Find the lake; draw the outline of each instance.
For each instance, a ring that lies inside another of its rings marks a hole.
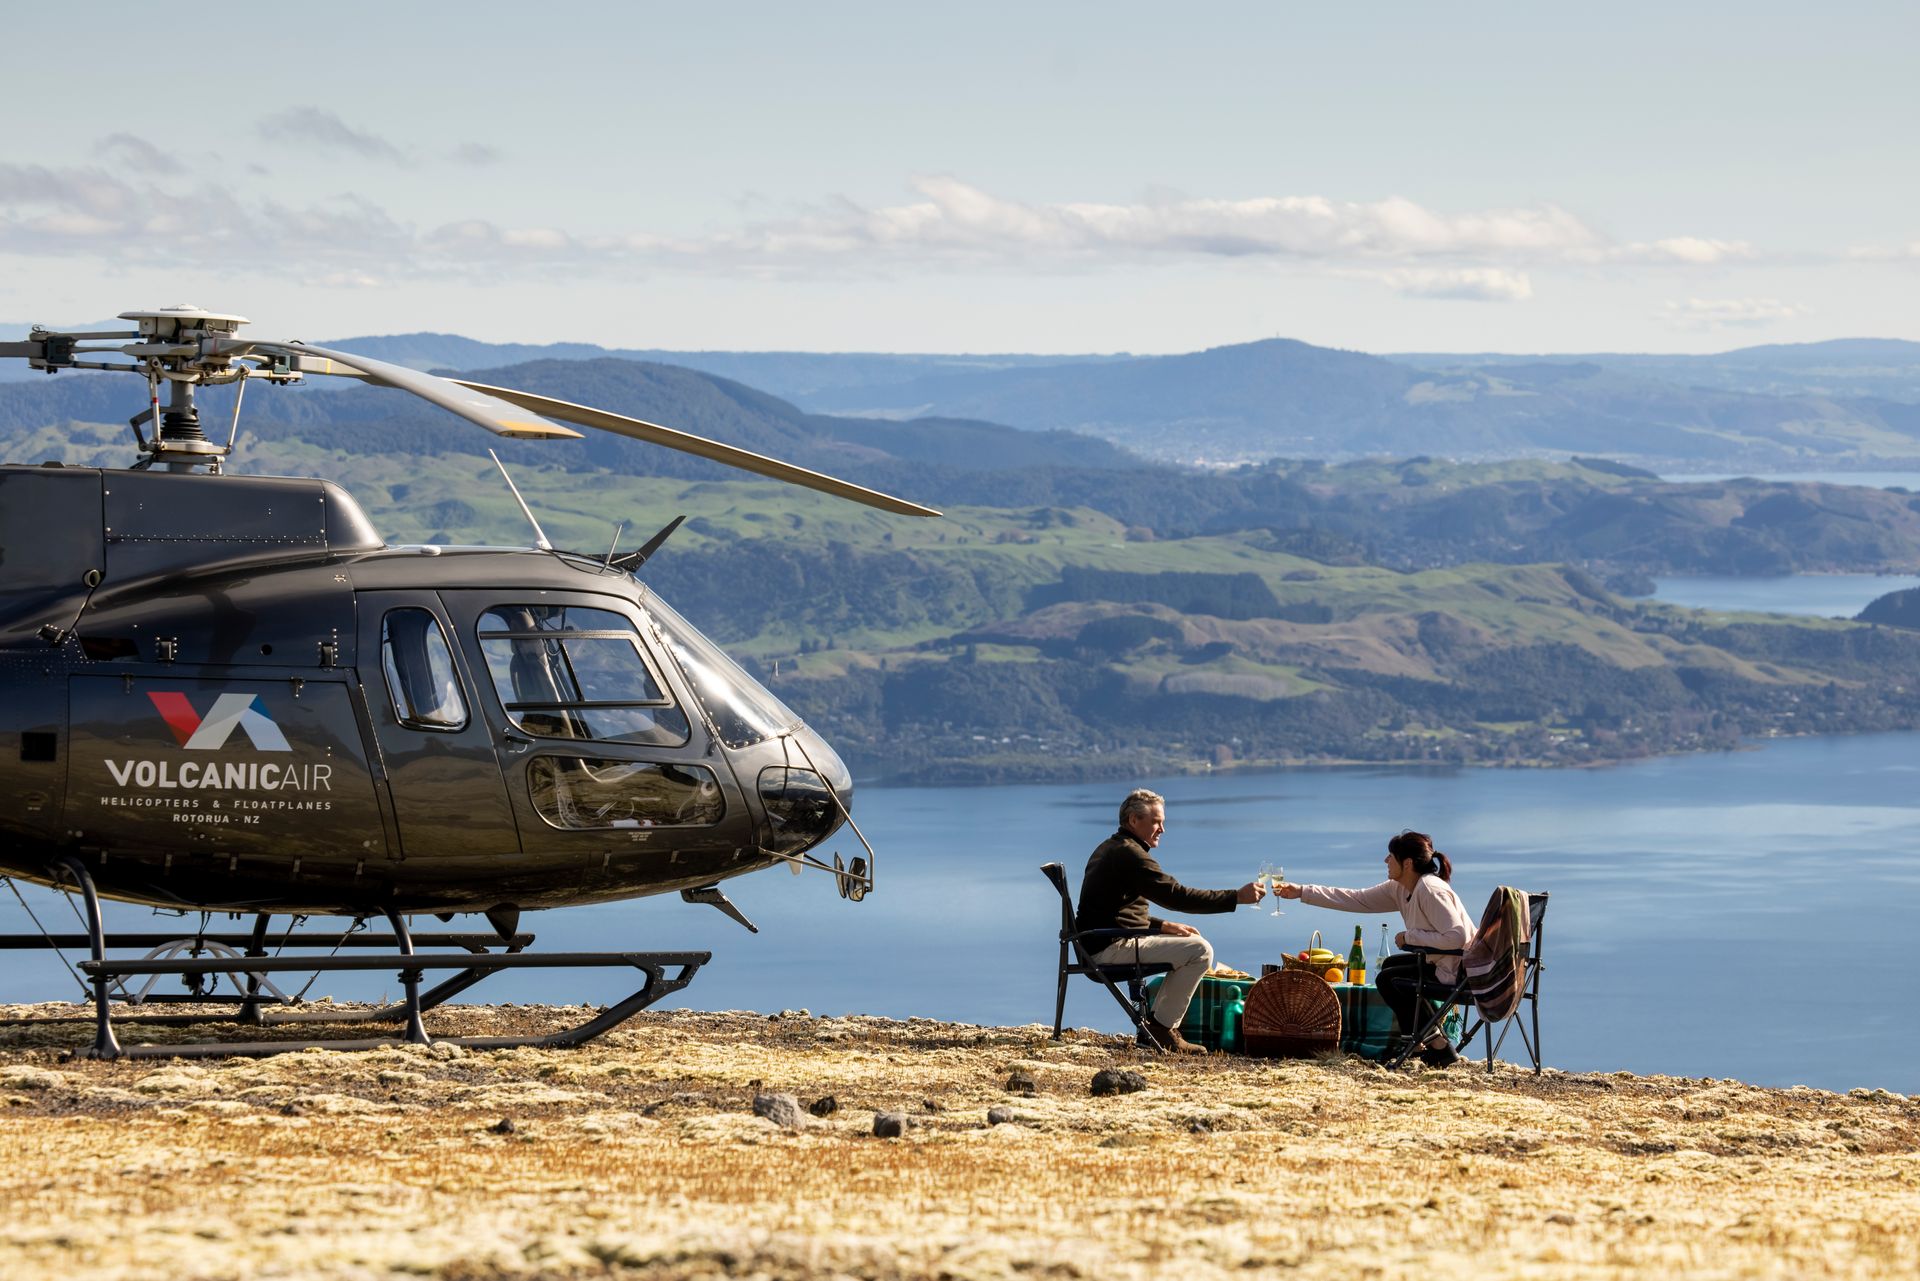
[[[1628,1070],[1840,1089],[1865,1085],[1920,1093],[1920,973],[1911,961],[1911,907],[1920,889],[1920,737],[1881,735],[1769,742],[1762,750],[1666,758],[1586,771],[1318,768],[1143,781],[1170,798],[1162,862],[1190,885],[1238,886],[1274,857],[1295,881],[1365,886],[1379,880],[1386,836],[1408,825],[1432,833],[1457,862],[1456,884],[1475,919],[1496,884],[1550,891],[1542,1011],[1547,1064],[1571,1070]],[[1129,784],[861,790],[854,810],[879,852],[877,891],[862,904],[840,901],[826,875],[773,870],[727,883],[730,895],[763,930],[758,936],[674,896],[528,917],[548,948],[713,949],[717,957],[675,1004],[699,1008],[927,1016],[997,1025],[1051,1022],[1059,902],[1037,865],[1061,860],[1076,887],[1086,854],[1114,828],[1114,808]],[[1264,906],[1200,920],[1222,960],[1254,972],[1319,929],[1342,950],[1360,922],[1371,953],[1381,921],[1289,904],[1277,919]],[[612,976],[534,972],[496,976],[473,994],[492,1001],[613,1000],[628,990]],[[0,980],[0,1000],[52,999],[75,991],[49,952],[13,956]],[[1069,991],[1068,1023],[1119,1031],[1124,1022],[1104,992],[1082,979]],[[72,914],[46,891],[25,890],[43,920],[71,929]],[[10,894],[0,901],[0,930],[33,929]],[[163,928],[142,910],[111,906],[118,927]]]
[[[1766,577],[1687,576],[1655,576],[1653,600],[1696,608],[1735,612],[1765,612],[1851,619],[1875,599],[1890,592],[1920,587],[1920,577],[1865,574],[1797,574]]]
[[[1653,599],[1683,606],[1733,612],[1767,612],[1852,618],[1881,594],[1920,586],[1920,578],[1869,574],[1800,574],[1768,577],[1688,576],[1656,577]],[[1890,488],[1896,487],[1920,491],[1920,472],[1818,472],[1767,474],[1749,478],[1773,482],[1810,482]],[[1660,479],[1677,483],[1722,481],[1737,478],[1730,474],[1671,474]]]
[[[1782,483],[1818,483],[1886,488],[1901,488],[1920,492],[1920,472],[1892,471],[1825,472],[1811,471],[1788,473],[1764,473],[1662,474],[1660,480],[1676,483],[1710,483],[1743,478]]]

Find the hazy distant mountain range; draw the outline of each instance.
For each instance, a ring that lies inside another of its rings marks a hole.
[[[1857,338],[1811,343],[1755,346],[1712,355],[1666,355],[1611,353],[1571,355],[1535,355],[1407,353],[1389,355],[1389,360],[1439,370],[1536,363],[1588,364],[1682,386],[1786,396],[1870,397],[1904,401],[1920,401],[1920,343],[1891,339]]]
[[[604,357],[591,360],[544,360],[476,372],[481,381],[508,385],[656,422],[834,474],[874,474],[876,469],[1137,468],[1142,460],[1103,440],[1063,433],[1029,431],[996,424],[932,418],[903,423],[810,414],[785,401],[730,380],[675,366]],[[388,455],[476,454],[491,444],[510,461],[690,479],[738,479],[741,473],[697,458],[595,431],[578,442],[504,442],[416,398],[348,380],[312,379],[341,389],[321,392],[312,385],[257,389],[243,399],[244,437],[263,442],[302,440],[325,449]],[[145,406],[145,384],[122,373],[62,372],[31,383],[0,386],[0,460],[35,462],[47,457],[124,466],[133,457],[126,419]],[[210,437],[225,437],[233,402],[231,388],[213,388],[199,396],[203,427]],[[108,424],[108,432],[61,432],[57,424]]]
[[[695,370],[788,402],[782,413],[836,416],[828,436],[860,437],[846,419],[961,420],[1098,436],[1151,459],[1217,465],[1290,457],[1334,459],[1435,454],[1466,459],[1583,455],[1623,458],[1655,469],[1778,470],[1914,465],[1920,458],[1920,343],[1873,339],[1748,348],[1709,356],[1598,355],[1558,357],[1416,354],[1383,357],[1275,339],[1174,356],[704,352],[606,349],[589,344],[489,344],[452,334],[410,334],[332,339],[325,344],[420,369],[471,370],[535,362],[623,361]],[[697,404],[683,410],[663,384],[648,413],[680,427],[702,412]],[[16,361],[3,363],[0,377],[35,377]]]

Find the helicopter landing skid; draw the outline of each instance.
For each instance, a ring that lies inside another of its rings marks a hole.
[[[297,1038],[271,1041],[119,1045],[106,1011],[96,1011],[97,1026],[103,1030],[85,1056],[93,1058],[153,1058],[260,1057],[302,1049],[363,1050],[406,1044],[453,1044],[472,1049],[574,1047],[593,1039],[686,985],[712,955],[706,952],[646,953],[556,953],[442,954],[397,952],[385,954],[307,958],[178,959],[80,962],[78,969],[95,980],[156,974],[205,975],[240,973],[375,971],[396,967],[408,991],[408,1001],[376,1010],[351,1012],[262,1012],[261,1021],[266,1026],[319,1023],[405,1021],[403,1036],[344,1039]],[[643,972],[646,981],[631,995],[578,1026],[546,1034],[490,1037],[432,1037],[426,1032],[420,1013],[433,1004],[417,990],[421,974],[429,969],[454,969],[463,971],[434,990],[464,988],[500,970],[534,968],[596,968],[628,965]],[[191,1021],[182,1016],[167,1018],[169,1022]]]
[[[92,989],[93,1014],[79,1018],[39,1017],[0,1019],[3,1026],[93,1021],[94,1043],[80,1054],[92,1059],[258,1057],[305,1049],[355,1050],[446,1043],[473,1049],[574,1047],[590,1041],[690,983],[711,952],[590,952],[538,954],[523,952],[534,936],[446,933],[412,935],[403,916],[387,913],[392,934],[300,934],[292,930],[269,940],[266,915],[258,917],[251,934],[201,934],[190,940],[148,935],[123,936],[116,945],[156,949],[140,959],[110,959],[97,896],[84,866],[72,861],[64,868],[78,879],[88,933],[81,935],[0,935],[0,950],[45,945],[87,947],[92,956],[75,967]],[[496,973],[509,969],[600,968],[620,966],[640,969],[646,980],[634,993],[575,1027],[538,1035],[486,1037],[431,1037],[421,1014]],[[269,974],[376,971],[396,968],[406,994],[402,1002],[365,1010],[284,1009],[268,1006],[296,1004],[295,998],[262,996]],[[406,1028],[400,1037],[325,1039],[297,1036],[282,1040],[120,1044],[115,1025],[177,1025],[233,1021],[253,1026],[401,1022]],[[128,994],[126,979],[178,975],[190,984],[188,994]],[[146,1004],[235,1006],[234,1010],[113,1017],[114,1005],[138,1007]],[[264,948],[270,940],[277,948],[332,947],[336,953],[318,957],[268,956]],[[419,987],[422,974],[440,969],[458,972],[424,992]],[[391,952],[341,957],[339,948],[395,947]],[[221,996],[216,987],[224,974],[243,995]],[[416,953],[415,942],[465,950]]]

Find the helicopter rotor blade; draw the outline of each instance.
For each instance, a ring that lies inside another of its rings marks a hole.
[[[459,386],[551,418],[671,448],[730,466],[898,514],[931,517],[942,515],[939,511],[789,463],[664,426],[520,390],[454,379]]]
[[[362,377],[375,384],[406,391],[504,437],[523,439],[581,439],[581,433],[528,413],[481,388],[366,357],[295,342],[266,342],[250,339],[232,346],[284,354],[299,358],[302,373]]]

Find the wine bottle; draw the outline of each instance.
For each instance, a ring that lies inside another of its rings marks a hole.
[[[1347,959],[1348,969],[1347,981],[1351,984],[1364,985],[1367,981],[1366,964],[1362,938],[1363,926],[1356,926],[1354,940]]]

